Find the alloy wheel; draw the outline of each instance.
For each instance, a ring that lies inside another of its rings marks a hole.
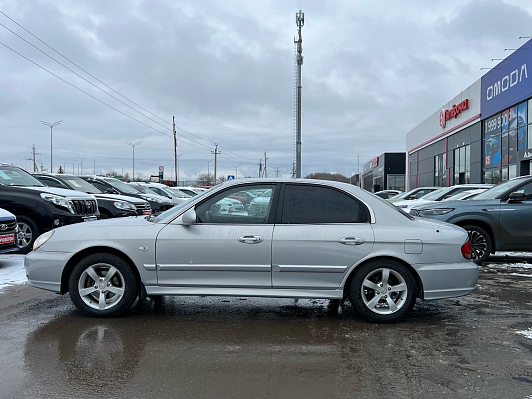
[[[402,275],[393,269],[385,268],[380,268],[372,271],[363,279],[360,290],[362,299],[366,307],[373,312],[378,314],[385,315],[391,314],[397,312],[405,304],[408,294],[408,287],[406,282]]]

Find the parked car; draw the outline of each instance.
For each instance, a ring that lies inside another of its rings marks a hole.
[[[404,200],[415,200],[421,198],[426,195],[432,192],[441,188],[442,187],[418,187],[403,193],[397,195],[393,197],[387,200],[392,203]]]
[[[18,230],[16,216],[4,209],[0,208],[0,253],[12,252],[18,250],[17,241]]]
[[[494,185],[486,184],[464,184],[460,185],[456,185],[448,187],[444,187],[427,194],[420,199],[412,200],[406,200],[395,202],[393,204],[407,212],[409,212],[411,208],[444,200],[448,198],[453,195],[466,191],[483,188],[487,189],[492,187]]]
[[[151,207],[152,213],[156,214],[171,208],[174,204],[169,199],[160,196],[154,193],[147,194],[139,191],[130,185],[115,178],[96,176],[80,176],[81,178],[100,189],[103,193],[112,194],[117,194],[135,197],[148,201]]]
[[[26,171],[16,166],[0,163],[0,207],[16,215],[19,232],[17,236],[17,242],[20,253],[26,253],[30,251],[34,241],[40,234],[61,226],[81,222],[94,221],[100,217],[95,196],[84,193],[70,190],[53,188],[46,186]]]
[[[357,311],[366,319],[379,322],[394,322],[406,316],[418,298],[429,300],[465,295],[474,290],[478,275],[478,266],[470,260],[470,245],[466,231],[453,225],[414,218],[392,205],[353,185],[333,181],[278,179],[241,179],[228,181],[155,217],[104,220],[83,227],[69,226],[40,236],[31,253],[24,258],[29,285],[63,294],[69,292],[73,303],[82,312],[90,316],[111,317],[125,313],[138,296],[185,295],[248,296],[337,299],[349,298]],[[247,212],[219,213],[212,211],[224,200],[243,191],[262,194],[261,206],[269,201],[266,213]]]
[[[375,193],[374,194],[384,199],[388,199],[396,196],[397,195],[402,193],[402,191],[396,190],[382,190]]]
[[[130,182],[129,184],[138,190],[144,193],[151,194],[156,194],[163,197],[167,198],[175,204],[179,204],[191,198],[191,196],[182,192],[178,190],[172,190],[167,186],[163,184],[157,183],[135,182]]]
[[[115,194],[106,194],[93,185],[77,176],[64,174],[34,173],[33,175],[43,183],[50,187],[64,188],[83,192],[94,195],[98,201],[98,208],[102,219],[108,218],[134,216],[141,215],[151,215],[151,205],[145,200],[140,198]]]
[[[475,189],[461,192],[453,195],[443,200],[444,201],[465,200],[473,199],[474,198],[481,193],[487,190],[489,188],[484,188],[480,189]],[[415,207],[411,208],[414,209]]]
[[[467,201],[450,201],[413,208],[412,213],[419,217],[435,219],[461,226],[468,231],[471,240],[473,260],[479,264],[485,261],[494,251],[532,251],[532,175],[512,179],[500,184],[477,195],[474,199]]]

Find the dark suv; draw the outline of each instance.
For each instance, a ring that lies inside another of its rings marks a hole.
[[[103,193],[95,186],[77,176],[62,174],[35,173],[32,175],[48,186],[53,187],[62,188],[80,191],[94,195],[98,201],[99,212],[102,219],[118,217],[150,215],[151,211],[150,204],[145,200],[135,197],[112,194],[107,194]]]
[[[47,187],[29,173],[16,166],[0,163],[0,207],[14,214],[17,218],[18,229],[17,242],[20,248],[19,253],[27,253],[31,251],[33,243],[39,235],[52,229],[61,226],[79,222],[91,221],[99,218],[99,214],[96,197],[88,194],[70,190]]]
[[[486,260],[490,254],[496,251],[532,251],[532,175],[512,179],[496,186],[467,201],[448,201],[422,206],[413,207],[410,213],[411,215],[436,219],[463,227],[469,234],[472,247],[472,258],[477,264]]]
[[[111,177],[89,176],[79,176],[83,179],[101,190],[103,193],[116,194],[131,196],[143,199],[149,202],[152,210],[153,214],[157,215],[157,214],[173,207],[174,205],[170,200],[165,197],[162,197],[154,193],[152,194],[148,194],[142,193],[126,183]]]

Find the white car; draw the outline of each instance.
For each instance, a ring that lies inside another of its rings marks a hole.
[[[370,321],[395,322],[406,316],[418,299],[431,300],[465,295],[474,290],[478,277],[478,266],[470,260],[471,247],[466,230],[443,222],[414,218],[389,203],[358,187],[341,182],[298,179],[240,179],[228,181],[152,218],[117,218],[57,228],[38,237],[31,253],[24,258],[29,285],[63,294],[69,291],[72,302],[82,312],[90,316],[111,317],[125,313],[137,297],[171,295],[249,296],[298,298],[349,299],[359,314]],[[230,196],[243,197],[246,193],[261,194],[257,205],[266,212],[245,211],[222,213],[214,210]]]
[[[405,200],[401,201],[393,202],[393,205],[404,210],[405,212],[409,212],[411,208],[425,205],[444,200],[452,196],[465,191],[469,191],[475,189],[487,189],[493,186],[490,184],[463,184],[461,185],[456,185],[448,187],[444,187],[434,191],[426,195],[419,199],[411,200]]]
[[[191,198],[191,196],[180,191],[173,190],[169,187],[163,184],[157,183],[135,182],[130,182],[129,184],[138,190],[145,193],[148,192],[167,198],[175,204],[179,204],[186,201]]]

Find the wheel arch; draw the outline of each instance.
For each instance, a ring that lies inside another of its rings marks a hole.
[[[350,272],[344,284],[343,291],[343,298],[345,299],[349,297],[349,291],[351,286],[351,282],[356,271],[362,266],[370,262],[384,260],[391,260],[396,261],[400,263],[406,267],[411,273],[416,283],[418,290],[418,297],[423,299],[424,295],[423,284],[421,279],[419,275],[415,269],[408,263],[402,259],[396,257],[390,256],[379,256],[366,259],[354,267]]]
[[[496,250],[497,243],[495,236],[494,230],[490,224],[484,221],[475,219],[465,219],[453,222],[453,224],[463,228],[465,226],[470,225],[482,228],[484,230],[489,234],[492,244],[491,253],[494,254]]]
[[[131,268],[137,280],[137,292],[141,292],[142,283],[140,274],[134,262],[123,252],[111,247],[100,246],[94,247],[87,248],[77,253],[69,259],[63,270],[61,278],[61,294],[64,294],[68,292],[69,280],[72,271],[81,259],[96,253],[104,253],[116,255],[124,260]]]

